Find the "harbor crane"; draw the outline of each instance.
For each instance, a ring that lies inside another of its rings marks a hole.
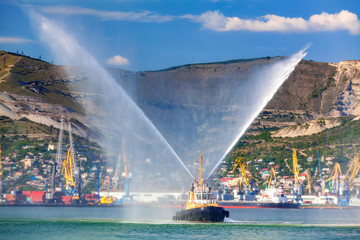
[[[299,175],[298,162],[297,158],[296,149],[293,149],[293,172],[294,176],[293,187],[293,200],[295,200],[297,204],[298,202],[303,199],[301,197],[302,193],[302,187],[303,186],[299,185]]]
[[[274,182],[274,186],[276,183],[276,175],[275,171],[273,167],[271,167],[271,169],[269,171],[269,176],[268,176],[266,181],[264,182],[265,188],[265,189],[270,188],[270,187],[272,183],[273,180]]]
[[[250,194],[254,194],[252,183],[251,184],[252,178],[255,182],[256,181],[258,180],[251,176],[250,170],[249,170],[245,161],[243,157],[238,157],[235,161],[235,165],[232,171],[233,174],[234,172],[239,165],[240,171],[239,176],[239,180],[240,184],[242,183],[242,179],[244,180],[246,187],[247,187]],[[250,175],[248,178],[247,174],[249,171]]]
[[[119,155],[115,169],[114,175],[112,179],[112,188],[115,190],[119,190],[119,185],[120,175],[121,159],[121,155]]]
[[[324,190],[325,188],[325,180],[323,176],[322,175],[321,161],[320,160],[319,151],[317,151],[318,161],[318,168],[319,178],[321,189]]]
[[[330,175],[330,177],[325,181],[328,182],[329,182],[330,191],[334,190],[334,194],[335,194],[335,190],[340,188],[340,176],[342,175],[341,168],[339,164],[340,163],[335,163],[333,170]],[[338,186],[335,185],[337,184]]]
[[[342,174],[341,172],[341,168],[339,164],[340,163],[335,163],[332,173],[331,173],[329,178],[325,181],[329,182],[330,192],[333,190],[334,195],[337,195],[338,203],[340,203],[340,178]],[[337,189],[337,193],[336,191]]]
[[[124,171],[122,175],[124,179],[125,191],[125,195],[123,195],[122,200],[122,202],[129,202],[133,201],[133,199],[131,195],[129,193],[130,190],[129,183],[132,176],[131,173],[128,172],[128,166],[126,153],[125,146],[125,139],[123,139],[123,155],[124,167]]]
[[[63,175],[65,179],[65,183],[66,195],[70,195],[71,196],[75,194],[76,192],[76,186],[74,181],[73,168],[73,162],[71,154],[71,149],[70,147],[67,154],[67,157],[64,161],[62,165],[62,170],[61,174]]]
[[[356,155],[351,163],[349,168],[345,175],[345,177],[340,181],[343,182],[344,182],[343,191],[343,197],[341,200],[340,205],[343,206],[348,206],[351,198],[350,193],[352,186],[354,178],[356,177],[358,173],[360,168],[359,157]]]
[[[70,152],[72,164],[73,169],[74,173],[74,178],[77,180],[79,169],[77,166],[77,164],[75,154],[75,148],[74,148],[72,132],[71,122],[72,121],[68,120],[68,128],[69,138]]]
[[[311,182],[311,177],[310,170],[308,167],[306,174],[307,185],[308,191],[311,196],[312,192],[311,187],[312,189]]]
[[[345,175],[344,180],[343,178],[342,182],[347,182],[349,188],[351,188],[353,183],[354,178],[356,177],[360,169],[359,157],[357,156],[355,156],[348,170]],[[350,173],[351,171],[351,175]]]
[[[53,165],[52,178],[52,191],[54,194],[56,185],[55,180],[56,182],[56,176],[59,175],[58,168],[58,166],[61,166],[62,162],[62,149],[63,133],[64,121],[64,117],[61,117],[60,122],[60,126],[58,142],[57,147],[56,159]]]
[[[61,117],[60,122],[59,138],[58,139],[56,159],[54,163],[53,169],[52,180],[52,190],[54,194],[56,185],[55,181],[57,175],[62,175],[65,181],[66,195],[73,196],[77,199],[79,199],[80,192],[76,192],[76,183],[79,183],[78,191],[80,190],[80,166],[78,169],[76,163],[75,150],[73,141],[71,122],[68,118],[68,124],[69,144],[70,146],[67,152],[66,158],[63,162],[62,157],[62,151],[64,128],[65,117]],[[57,166],[61,166],[61,170],[59,167]]]

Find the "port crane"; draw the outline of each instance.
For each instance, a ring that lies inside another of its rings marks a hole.
[[[354,178],[356,177],[358,173],[360,168],[359,157],[356,155],[351,163],[349,168],[345,175],[345,177],[340,181],[343,182],[344,182],[343,191],[343,198],[342,198],[340,203],[338,203],[342,206],[348,206],[350,201],[350,192],[353,182]]]
[[[69,147],[66,157],[64,161],[62,161],[62,150],[64,129],[65,121],[65,117],[61,117],[60,122],[59,138],[58,139],[56,159],[54,163],[53,169],[52,180],[52,189],[54,194],[56,185],[55,183],[56,175],[62,175],[65,181],[65,190],[66,195],[71,196],[76,200],[78,200],[80,195],[79,191],[80,189],[80,183],[81,179],[80,174],[80,166],[78,169],[76,166],[75,148],[74,148],[72,132],[71,122],[69,119],[68,121]],[[78,189],[76,188],[76,182],[79,184]],[[61,165],[61,170],[57,167]]]
[[[312,189],[311,182],[311,177],[310,170],[308,167],[306,174],[307,186],[309,194],[313,194],[312,193],[311,187]]]
[[[321,161],[320,160],[319,151],[317,151],[318,161],[318,167],[319,179],[322,191],[323,190],[325,189],[325,181],[322,175]]]
[[[273,180],[274,182],[274,186],[276,182],[276,175],[275,171],[273,167],[271,167],[271,169],[269,171],[269,176],[268,176],[266,181],[264,182],[265,188],[266,189],[270,187]]]
[[[129,187],[129,183],[131,179],[132,176],[131,173],[128,172],[128,166],[126,153],[125,146],[125,139],[123,139],[123,155],[124,167],[124,171],[122,175],[122,176],[124,179],[125,191],[125,195],[123,195],[122,200],[122,202],[128,202],[133,201],[133,199],[131,195],[129,193],[130,189]]]
[[[340,163],[335,163],[333,170],[330,175],[330,177],[325,181],[328,182],[329,182],[330,191],[334,190],[334,195],[335,193],[336,187],[339,191],[340,183],[340,176],[342,175],[341,168],[339,164]],[[337,184],[339,186],[336,186],[336,182]]]
[[[239,181],[241,185],[242,183],[242,179],[244,179],[246,186],[247,187],[250,194],[254,194],[253,187],[253,181],[257,181],[258,180],[251,176],[250,170],[249,170],[245,161],[243,157],[238,157],[235,161],[235,165],[232,171],[233,174],[234,172],[239,165],[240,170],[239,177]],[[250,176],[248,178],[247,173],[248,171],[250,174]]]
[[[297,204],[301,200],[303,199],[301,197],[302,193],[302,188],[300,184],[299,186],[299,179],[298,181],[299,175],[298,162],[297,158],[296,149],[293,149],[293,171],[294,175],[293,188],[293,200],[295,200]]]
[[[119,155],[116,166],[115,170],[114,175],[112,178],[112,188],[115,190],[119,190],[119,185],[120,175],[121,159],[121,155]]]
[[[78,177],[78,173],[80,169],[77,166],[75,154],[75,148],[73,142],[72,129],[71,125],[71,121],[69,119],[68,121],[68,125],[69,141],[70,149],[69,147],[71,157],[72,165],[74,173],[73,177],[77,183],[79,181]]]
[[[328,182],[329,182],[330,191],[330,193],[333,189],[334,195],[337,195],[338,201],[339,204],[340,202],[340,178],[342,174],[341,172],[341,168],[339,164],[340,163],[335,163],[332,173],[331,173],[329,178],[325,181]],[[337,193],[336,191],[337,189]]]
[[[67,154],[67,158],[64,161],[62,165],[62,169],[61,174],[64,176],[65,182],[66,195],[71,196],[75,194],[76,192],[76,186],[74,181],[73,168],[73,162],[71,154],[71,149],[70,147]]]
[[[61,117],[60,122],[60,127],[58,141],[57,148],[56,159],[53,165],[52,178],[52,191],[54,194],[56,185],[55,180],[56,182],[56,176],[59,175],[58,168],[58,166],[61,166],[62,162],[62,147],[63,135],[64,121],[64,117]]]
[[[360,165],[359,158],[358,156],[355,156],[348,170],[345,175],[344,180],[343,178],[342,182],[346,181],[348,183],[348,187],[351,188],[353,183],[354,178],[356,177],[360,169]],[[351,171],[351,175],[350,173]]]

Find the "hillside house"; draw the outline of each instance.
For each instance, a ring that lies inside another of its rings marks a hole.
[[[57,149],[56,148],[54,144],[50,143],[48,146],[47,150],[50,151]]]
[[[221,184],[225,187],[229,188],[233,188],[233,187],[237,186],[238,182],[239,182],[239,178],[221,178]]]

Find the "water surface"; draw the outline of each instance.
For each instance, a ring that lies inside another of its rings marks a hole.
[[[110,208],[78,208],[0,207],[0,239],[250,239],[356,239],[360,239],[360,210],[356,209],[230,209],[230,219],[226,219],[225,223],[178,223],[171,220],[173,214],[180,209],[172,208],[138,207]]]

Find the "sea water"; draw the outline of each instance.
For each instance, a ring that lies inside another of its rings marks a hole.
[[[230,209],[230,218],[223,223],[185,223],[172,221],[172,216],[180,208],[165,208],[147,206],[143,207],[96,208],[34,207],[0,207],[0,239],[360,239],[360,209]],[[143,214],[128,217],[128,213],[133,212],[135,208]]]

